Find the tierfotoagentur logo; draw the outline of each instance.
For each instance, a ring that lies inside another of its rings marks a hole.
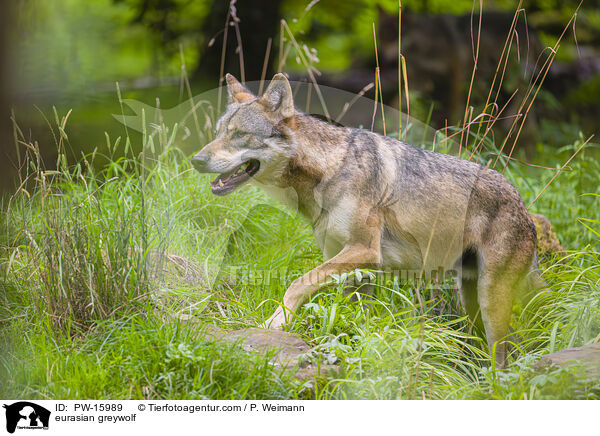
[[[49,421],[51,412],[43,407],[31,402],[22,401],[7,405],[2,405],[6,410],[6,430],[10,433],[14,433],[16,429],[42,429],[47,430],[49,426]]]

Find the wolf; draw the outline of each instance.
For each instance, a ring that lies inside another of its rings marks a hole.
[[[293,281],[285,293],[282,304],[265,323],[269,328],[280,328],[289,322],[295,311],[334,274],[350,272],[359,267],[390,271],[456,271],[455,279],[465,311],[486,336],[490,352],[498,367],[505,367],[507,358],[507,341],[513,301],[519,293],[537,285],[536,230],[520,195],[507,179],[499,173],[476,163],[412,146],[399,140],[361,129],[337,126],[301,112],[294,105],[292,89],[286,76],[280,73],[274,76],[263,96],[256,96],[231,75],[226,76],[228,99],[227,108],[216,124],[215,138],[191,158],[192,166],[201,173],[219,173],[211,184],[211,192],[218,196],[227,195],[247,183],[255,184],[283,202],[294,206],[309,221],[325,262]]]

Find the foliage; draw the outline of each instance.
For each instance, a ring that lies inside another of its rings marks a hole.
[[[209,45],[219,43],[222,32],[214,35],[204,35],[201,30],[204,23],[216,18],[210,15],[212,2],[207,0],[190,2],[181,0],[100,0],[89,3],[76,0],[33,0],[17,3],[19,17],[13,38],[19,60],[12,67],[16,77],[15,86],[22,86],[27,93],[33,85],[40,92],[57,91],[86,92],[90,86],[117,79],[122,80],[148,76],[157,77],[176,76],[180,67],[180,44],[189,63],[188,69],[192,71]],[[371,57],[373,48],[372,25],[378,23],[379,8],[393,15],[398,12],[398,2],[393,0],[322,1],[308,7],[310,2],[281,1],[280,10],[274,12],[287,21],[294,34],[301,35],[306,42],[317,50],[321,69],[338,71],[349,67],[357,57]],[[525,5],[535,17],[530,22],[542,29],[545,43],[552,46],[558,36],[557,27],[563,27],[579,2],[561,2],[535,1]],[[401,2],[404,10],[437,14],[469,14],[474,6],[471,0],[452,1],[440,0],[425,2],[412,0]],[[578,23],[580,44],[593,43],[600,27],[600,18],[596,11],[594,2],[585,2]],[[485,5],[486,9],[513,11],[515,2],[500,1]],[[568,48],[562,47],[560,56],[568,52],[571,60],[578,56],[573,41],[569,41]],[[279,48],[279,34],[274,36],[274,54]],[[249,4],[239,1],[238,9],[245,9]]]
[[[133,13],[125,7],[112,5],[110,0],[83,2],[76,0],[51,0],[42,2],[35,0],[16,3],[18,20],[12,33],[13,55],[14,60],[11,64],[13,84],[15,89],[26,95],[35,92],[43,96],[56,93],[61,97],[74,93],[82,94],[116,77],[123,79],[139,77],[158,72],[152,63],[153,47],[147,31],[140,27],[127,28],[126,24]]]
[[[234,344],[224,344],[212,341],[203,336],[196,326],[173,322],[165,324],[159,317],[152,316],[152,308],[148,307],[147,317],[139,313],[129,317],[100,322],[81,339],[70,339],[64,336],[28,335],[19,346],[26,345],[25,353],[17,347],[2,357],[2,380],[0,387],[3,397],[38,398],[42,395],[55,398],[88,399],[104,398],[109,399],[129,398],[146,399],[271,399],[294,398],[297,394],[297,385],[280,369],[270,363],[268,355],[251,354],[243,351]],[[52,375],[46,374],[47,364],[52,367]],[[17,359],[23,359],[18,367],[14,365]],[[8,360],[12,363],[9,367],[5,366]],[[29,350],[36,350],[30,356]]]
[[[301,309],[289,328],[314,345],[306,357],[316,364],[340,364],[344,372],[324,385],[315,381],[299,382],[270,363],[269,355],[248,353],[209,337],[211,325],[228,330],[255,326],[269,316],[293,279],[323,261],[306,222],[250,186],[223,198],[212,196],[207,177],[193,171],[185,154],[171,144],[167,134],[143,132],[142,136],[111,139],[75,164],[67,163],[67,155],[74,150],[65,129],[68,115],[60,118],[55,110],[53,131],[58,155],[56,169],[46,170],[39,145],[17,129],[18,145],[27,150],[19,190],[2,202],[0,301],[0,396],[27,398],[189,398],[450,399],[493,398],[498,399],[599,398],[600,388],[579,368],[536,370],[532,364],[545,353],[598,341],[600,328],[599,165],[597,145],[591,143],[552,180],[556,172],[534,168],[506,158],[483,126],[466,130],[464,149],[461,130],[460,146],[465,158],[472,152],[482,165],[496,161],[530,205],[544,191],[530,209],[548,215],[567,251],[542,260],[541,267],[549,286],[528,302],[516,302],[513,317],[515,343],[508,370],[496,371],[486,345],[464,315],[451,283],[435,288],[378,277],[373,297],[344,293],[345,280],[370,274],[361,270],[335,277]],[[38,1],[22,5],[21,35],[27,74],[24,81],[51,87],[64,83],[74,95],[91,84],[112,78],[115,71],[129,78],[156,74],[153,53],[158,53],[162,74],[173,75],[182,68],[173,59],[177,37],[188,35],[183,53],[194,61],[198,56],[196,24],[206,18],[210,2],[197,2],[188,10],[189,1],[99,1],[90,6],[71,0],[54,0],[37,9]],[[301,35],[316,51],[301,45],[307,56],[325,68],[346,68],[356,52],[370,53],[378,5],[393,13],[398,5],[391,1],[320,2],[318,8],[283,0],[281,10],[294,34]],[[557,150],[539,144],[540,163],[556,170],[585,142],[582,136],[573,142],[572,125],[548,126],[547,135],[565,138],[574,143]],[[473,3],[434,1],[425,4],[408,1],[402,6],[454,13],[469,11]],[[538,2],[535,12],[556,8],[553,2]],[[569,95],[577,101],[591,83]],[[111,59],[112,72],[108,73],[103,59]],[[30,34],[27,23],[40,24]],[[48,75],[47,83],[38,78],[41,71]],[[178,19],[184,9],[189,13],[184,21]],[[168,41],[167,54],[158,45]],[[40,51],[49,65],[40,64]]]
[[[598,398],[599,386],[588,383],[577,369],[550,369],[543,373],[531,368],[534,361],[544,353],[597,341],[600,324],[600,254],[597,249],[598,209],[576,208],[570,222],[557,220],[557,230],[570,249],[564,256],[545,260],[541,267],[550,286],[525,305],[516,304],[513,325],[520,338],[507,371],[495,371],[484,340],[472,331],[452,288],[431,289],[386,279],[377,281],[373,297],[344,295],[343,284],[349,275],[333,277],[328,290],[318,293],[299,312],[289,329],[302,335],[315,346],[307,357],[315,362],[341,364],[345,372],[325,384],[297,382],[271,365],[267,355],[245,353],[236,347],[213,341],[204,334],[206,327],[241,328],[257,325],[272,312],[289,284],[300,273],[322,261],[307,224],[297,216],[288,214],[256,188],[247,187],[222,199],[211,195],[207,178],[194,172],[180,150],[166,147],[164,139],[145,136],[143,152],[133,157],[128,139],[109,141],[105,151],[110,164],[97,173],[87,158],[72,168],[60,163],[57,172],[48,172],[35,163],[28,183],[2,206],[2,274],[0,283],[1,375],[0,396],[26,398],[349,398],[372,399],[559,398]],[[573,186],[588,176],[588,159],[571,163],[578,177],[562,173],[537,204],[541,212],[552,214],[543,205],[572,204]],[[544,187],[546,180],[527,175],[528,168],[511,164],[510,176],[530,197]],[[168,276],[164,266],[172,254],[187,259],[194,274],[191,280]],[[128,158],[115,158],[121,146]],[[35,145],[31,145],[31,162],[36,162]]]

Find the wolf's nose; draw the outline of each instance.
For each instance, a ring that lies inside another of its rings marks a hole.
[[[202,155],[196,154],[191,160],[191,162],[194,168],[198,171],[203,172],[205,169],[209,159],[210,158],[206,155]]]

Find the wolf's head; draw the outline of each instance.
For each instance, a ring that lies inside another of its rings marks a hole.
[[[218,121],[216,126],[215,139],[192,158],[192,163],[196,170],[202,173],[220,173],[211,184],[213,194],[223,196],[228,194],[251,179],[263,184],[277,186],[281,174],[295,154],[292,125],[295,112],[292,93],[289,82],[283,74],[276,74],[262,97],[255,96],[231,75],[227,74],[226,78],[229,101],[226,111]]]

